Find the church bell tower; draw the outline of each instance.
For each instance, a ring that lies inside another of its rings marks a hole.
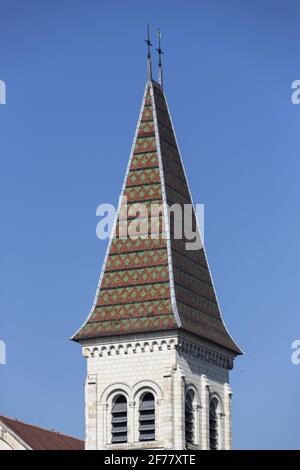
[[[229,383],[229,372],[232,368],[234,359],[241,351],[229,334],[223,322],[204,247],[188,250],[185,238],[175,236],[176,223],[168,208],[174,205],[181,208],[191,207],[192,226],[199,232],[190,192],[163,87],[162,53],[159,33],[159,80],[152,79],[151,44],[148,33],[148,76],[119,205],[116,221],[108,246],[93,307],[87,320],[72,338],[81,344],[83,355],[87,360],[87,374],[85,386],[85,417],[86,449],[165,449],[230,449],[232,440],[231,423],[231,389]],[[148,231],[137,237],[123,236],[124,226],[130,224],[130,209],[141,203],[148,213],[155,204],[162,209],[156,216],[151,215],[151,236]]]

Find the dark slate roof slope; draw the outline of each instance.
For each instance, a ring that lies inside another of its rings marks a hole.
[[[242,353],[230,336],[222,320],[204,248],[197,250],[186,250],[186,239],[174,239],[174,224],[170,224],[171,231],[170,235],[171,245],[172,266],[174,278],[176,302],[177,308],[183,329],[227,348],[238,354]],[[165,97],[161,87],[154,85],[154,95],[159,133],[159,137],[167,201],[169,206],[173,204],[180,204],[183,212],[185,203],[192,207],[192,201],[171,120]],[[192,209],[192,224],[193,230],[198,229],[194,210]]]

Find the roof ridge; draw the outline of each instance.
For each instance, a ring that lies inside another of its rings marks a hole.
[[[70,435],[68,434],[61,433],[61,432],[45,428],[46,427],[39,426],[35,424],[31,424],[13,417],[9,417],[4,415],[0,415],[0,421],[1,423],[2,419],[7,420],[10,422],[15,423],[19,423],[26,426],[44,431],[58,435],[64,437],[70,438],[78,441],[83,442],[83,439],[78,438]],[[6,424],[5,421],[4,424]]]

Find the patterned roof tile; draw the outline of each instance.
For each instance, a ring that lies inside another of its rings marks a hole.
[[[166,223],[168,216],[164,211],[154,219],[155,239],[145,238],[149,232],[149,226],[144,226],[141,236],[136,239],[122,239],[122,230],[135,221],[126,213],[140,203],[145,203],[147,220],[152,202],[162,206],[164,195],[168,204],[189,204],[193,230],[197,227],[195,215],[191,203],[191,198],[164,94],[160,86],[155,81],[147,84],[144,101],[125,185],[119,219],[114,237],[109,248],[109,254],[102,273],[98,298],[89,318],[73,339],[79,341],[84,339],[110,335],[163,330],[182,328],[207,340],[218,344],[237,354],[241,352],[228,333],[222,320],[204,249],[186,250],[184,238],[177,240],[174,235],[178,222],[171,215],[170,224],[169,245],[166,240]],[[171,291],[175,292],[175,300],[181,323],[176,322]],[[129,205],[125,206],[125,195]]]

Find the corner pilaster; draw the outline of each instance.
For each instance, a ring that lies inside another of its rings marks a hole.
[[[85,392],[85,408],[86,430],[86,450],[91,450],[97,448],[97,374],[89,374],[86,379]]]
[[[230,386],[227,382],[224,385],[224,450],[228,450],[232,449],[232,391]]]
[[[201,377],[201,384],[200,388],[201,392],[201,401],[202,407],[200,411],[201,418],[200,421],[200,434],[201,438],[200,443],[202,450],[209,450],[209,383],[206,375],[202,374]]]

